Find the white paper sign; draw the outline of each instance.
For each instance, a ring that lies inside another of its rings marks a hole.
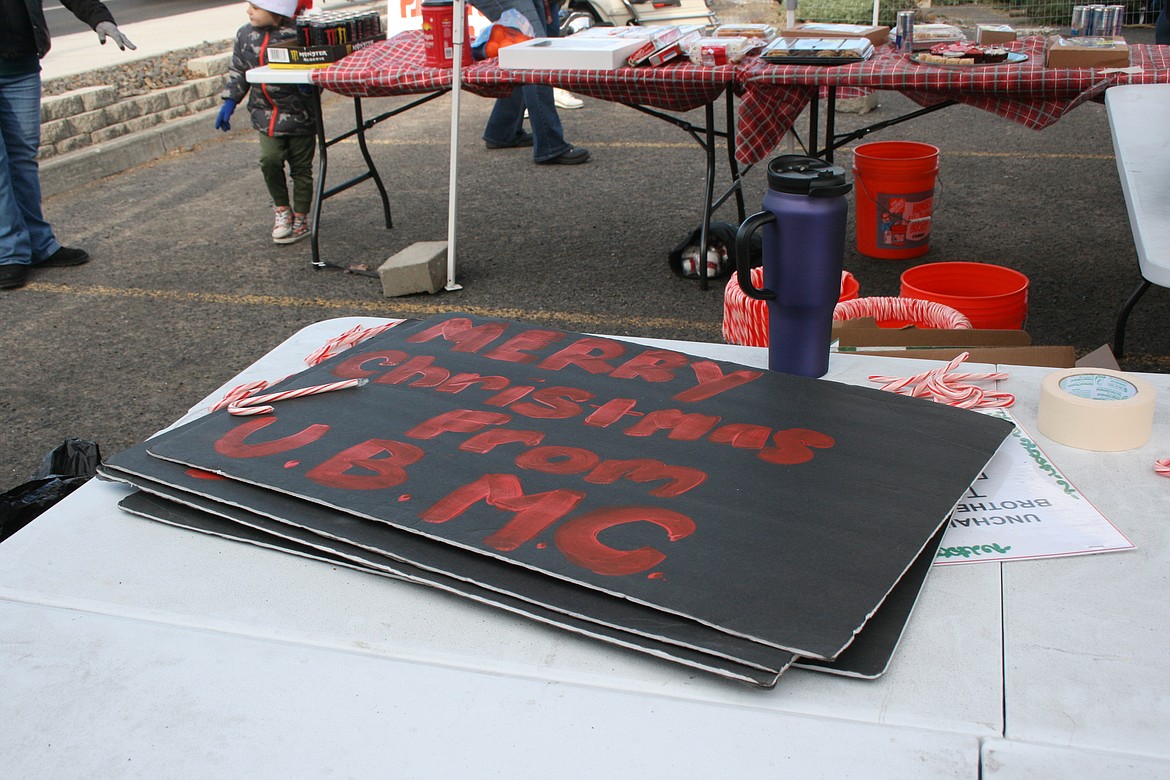
[[[1011,416],[1001,410],[992,410],[994,414],[1016,422],[1016,428],[958,504],[952,514],[936,559],[936,565],[1077,555],[1131,549],[1135,546],[1077,490]]]

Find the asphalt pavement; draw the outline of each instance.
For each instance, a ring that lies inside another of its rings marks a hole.
[[[280,247],[270,240],[271,210],[256,162],[257,145],[253,132],[241,129],[194,148],[46,199],[45,210],[63,243],[88,249],[93,261],[77,268],[38,270],[26,288],[0,294],[0,349],[8,367],[0,379],[0,490],[21,483],[65,436],[96,441],[107,454],[137,443],[181,416],[190,406],[303,326],[324,319],[354,315],[413,317],[457,310],[587,332],[720,341],[723,279],[706,290],[668,270],[667,254],[699,224],[703,167],[700,147],[677,128],[620,105],[588,99],[581,110],[561,112],[568,139],[593,151],[593,162],[577,167],[535,166],[526,150],[486,150],[478,137],[492,103],[465,93],[462,103],[458,234],[461,266],[458,291],[386,299],[376,277],[311,267],[308,241]],[[862,295],[897,295],[901,271],[922,261],[965,260],[1004,264],[1028,274],[1032,284],[1027,328],[1037,344],[1073,344],[1082,354],[1111,340],[1116,310],[1140,278],[1103,104],[1087,103],[1044,131],[1034,131],[969,107],[953,107],[883,131],[869,140],[921,140],[941,147],[940,193],[929,254],[914,261],[874,260],[854,251],[852,217],[844,265],[860,280]],[[372,184],[359,185],[325,202],[321,246],[329,262],[375,266],[407,245],[447,238],[449,95],[372,129],[370,147],[390,190],[394,227],[386,230]],[[1167,371],[1170,337],[1162,326],[1170,291],[1153,288],[1131,317],[1124,368]],[[876,112],[838,116],[840,129],[889,118],[913,106],[896,94],[882,93]],[[348,141],[329,150],[329,178],[337,182],[359,170],[356,145]],[[334,96],[326,101],[326,123],[333,129],[352,123],[351,102]],[[760,165],[744,178],[749,212],[757,210],[767,182]],[[402,100],[367,100],[367,115],[390,109]],[[735,222],[734,210],[725,206],[716,218]],[[850,154],[838,152],[837,162],[849,168]]]

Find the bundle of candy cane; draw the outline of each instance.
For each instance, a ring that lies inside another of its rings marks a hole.
[[[210,411],[218,411],[226,408],[233,415],[257,415],[272,411],[270,404],[276,401],[366,384],[364,379],[359,382],[352,380],[262,396],[254,395],[284,379],[272,381],[259,380],[242,384],[228,391],[221,400],[211,406]],[[393,320],[382,325],[367,327],[358,325],[328,341],[305,358],[307,366],[314,366],[402,322],[401,320]]]
[[[944,366],[909,377],[869,376],[870,381],[881,384],[881,390],[927,399],[965,409],[1009,407],[1014,403],[1014,395],[1004,392],[985,390],[969,382],[1004,380],[1008,378],[1007,373],[954,372],[969,356],[969,352],[963,352]]]

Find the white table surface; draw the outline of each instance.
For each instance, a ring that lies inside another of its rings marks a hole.
[[[1146,280],[1164,287],[1170,287],[1170,84],[1130,85],[1112,87],[1106,91],[1105,98],[1117,163],[1142,274]]]
[[[312,84],[312,74],[313,68],[274,68],[270,66],[264,66],[246,71],[245,78],[250,83],[261,83],[288,84],[307,85]]]
[[[938,567],[932,572],[890,672],[873,682],[792,669],[773,690],[751,688],[570,634],[420,587],[169,527],[122,513],[114,504],[129,488],[93,480],[0,546],[0,774],[4,778],[124,776],[206,777],[251,772],[264,776],[547,777],[979,777],[980,752],[1070,748],[1166,762],[1170,681],[1152,665],[1167,645],[1170,480],[1153,476],[1149,463],[1170,453],[1156,446],[1105,456],[1061,448],[1037,435],[1038,440],[1070,478],[1140,546],[1133,552],[1042,561]],[[346,318],[316,324],[300,332],[206,399],[207,404],[244,380],[284,377],[322,342],[370,318]],[[835,355],[827,379],[864,384],[869,373],[915,373],[938,363]],[[762,367],[767,353],[760,348],[645,341]],[[1013,368],[1007,389],[1017,391],[1021,423],[1034,423],[1036,383],[1043,370]],[[1159,409],[1157,438],[1170,450],[1170,425]],[[1149,376],[1166,392],[1170,382]]]

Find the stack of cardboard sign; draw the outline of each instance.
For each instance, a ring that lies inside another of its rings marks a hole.
[[[362,387],[278,401],[270,413],[239,417],[224,409],[189,422],[107,460],[101,473],[141,489],[122,503],[126,510],[157,520],[425,584],[585,635],[734,679],[770,687],[792,663],[869,678],[885,670],[925,579],[947,517],[1010,431],[1008,421],[875,390],[769,372],[606,338],[455,314],[401,324],[287,379],[272,390],[304,388],[358,377],[369,381]]]

